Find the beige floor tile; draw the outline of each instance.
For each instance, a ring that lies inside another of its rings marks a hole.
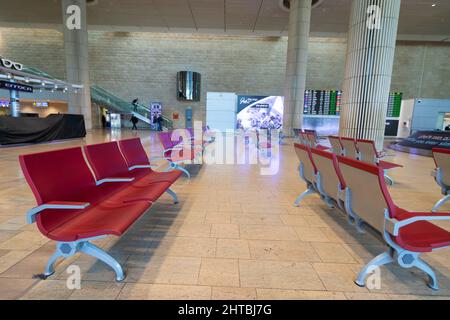
[[[125,283],[109,282],[103,282],[81,281],[80,289],[74,290],[68,299],[71,300],[113,300],[117,298],[122,288],[124,287]]]
[[[50,280],[48,279],[44,281],[39,281],[34,287],[21,297],[22,300],[65,300],[69,298],[73,294],[75,289],[69,289],[65,280]]]
[[[6,254],[1,257],[0,258],[0,274],[1,274],[6,271],[10,268],[12,267],[27,256],[27,255],[31,254],[31,251],[23,251],[13,250],[15,251],[10,251]]]
[[[242,287],[261,288],[299,289],[310,290],[325,290],[325,289],[317,274],[309,263],[271,261],[251,260],[239,260],[240,278]]]
[[[256,290],[252,288],[245,288],[225,287],[212,287],[212,299],[215,300],[256,300],[257,298]]]
[[[231,214],[226,212],[209,212],[211,213],[207,213],[205,217],[205,223],[216,224],[229,224],[231,221]]]
[[[283,221],[281,219],[279,215],[247,214],[231,214],[231,223],[235,224],[244,225],[273,225],[283,225]]]
[[[216,257],[221,258],[250,259],[250,252],[248,242],[247,240],[231,239],[217,239],[217,246]]]
[[[201,262],[200,258],[181,257],[145,256],[136,255],[134,256],[130,256],[126,262],[127,274],[126,282],[152,283],[193,285],[197,284]]]
[[[219,238],[238,239],[239,237],[239,225],[235,224],[214,224],[212,225],[211,236],[213,238]]]
[[[211,299],[211,287],[207,286],[188,286],[174,285],[152,284],[138,284],[140,283],[133,284],[129,283],[124,286],[117,299],[125,300],[123,299],[136,300],[202,300]]]
[[[282,220],[284,225],[291,226],[308,226],[308,222],[307,221],[304,217],[297,215],[280,215],[281,220]]]
[[[7,300],[18,299],[28,291],[32,286],[38,282],[38,280],[30,279],[18,279],[0,278],[0,300]]]
[[[312,245],[323,262],[344,263],[356,263],[356,261],[345,248],[342,244],[334,243],[325,243],[313,242]]]
[[[250,240],[249,245],[252,259],[261,260],[291,261],[306,262],[320,262],[321,260],[310,243],[299,241],[285,241],[263,240]]]
[[[202,260],[198,282],[201,285],[222,286],[239,287],[239,279],[238,260],[236,259],[203,258]]]
[[[254,225],[240,225],[240,235],[241,239],[268,240],[298,240],[298,237],[293,228],[289,226],[276,226]]]

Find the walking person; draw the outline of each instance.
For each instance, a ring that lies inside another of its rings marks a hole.
[[[137,126],[136,126],[139,120],[138,119],[138,118],[133,115],[130,120],[132,122],[133,126],[132,125],[132,130],[138,130]]]
[[[102,128],[105,129],[106,127],[106,121],[107,123],[105,115],[103,114],[101,117]]]
[[[157,127],[158,125],[157,129],[158,131],[162,131],[162,126],[163,118],[161,114],[159,114],[157,118]]]

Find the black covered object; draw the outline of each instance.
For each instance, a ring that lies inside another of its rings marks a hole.
[[[418,131],[414,133],[414,134],[398,143],[399,146],[411,148],[423,149],[430,150],[435,147],[442,148],[446,148],[450,149],[450,132],[446,131]]]
[[[0,117],[0,145],[5,145],[29,143],[36,143],[57,140],[85,137],[86,133],[84,118],[82,115],[63,114],[53,114],[43,118],[37,118],[21,117],[17,118],[9,117]]]

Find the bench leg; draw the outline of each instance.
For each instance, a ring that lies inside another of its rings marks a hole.
[[[169,189],[166,190],[166,191],[173,199],[175,204],[179,203],[177,195],[173,190]]]
[[[355,284],[361,287],[365,287],[365,280],[368,274],[369,274],[374,270],[379,267],[383,265],[388,264],[394,261],[392,255],[392,251],[388,251],[379,255],[372,260],[362,269],[358,275],[357,279],[355,280]]]
[[[52,275],[54,274],[55,270],[54,271],[54,266],[58,258],[63,256],[59,250],[57,250],[52,256],[47,263],[45,270],[45,272],[41,275],[36,276],[42,279],[46,279]]]
[[[439,288],[437,280],[435,273],[429,265],[419,257],[417,257],[413,263],[413,265],[426,273],[429,279],[429,280],[427,284],[430,288],[437,291]]]
[[[384,176],[385,180],[387,183],[387,184],[391,186],[394,185],[394,181],[388,174],[386,170],[384,172]]]
[[[299,206],[301,201],[307,196],[314,193],[314,191],[311,187],[307,187],[309,188],[305,191],[300,195],[299,195],[295,201],[295,206]]]
[[[169,168],[168,167],[167,171],[174,170],[179,170],[186,174],[187,178],[190,179],[191,177],[190,173],[183,167],[177,163],[171,162]]]
[[[440,207],[445,203],[450,200],[450,195],[447,195],[441,199],[438,201],[437,201],[432,210],[432,212],[437,212]]]
[[[93,244],[89,242],[83,242],[80,247],[79,251],[90,255],[102,261],[109,266],[115,271],[116,275],[116,281],[120,282],[125,279],[125,274],[120,264],[110,255],[100,248]]]

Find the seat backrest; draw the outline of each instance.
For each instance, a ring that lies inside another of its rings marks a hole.
[[[83,156],[81,147],[24,155],[19,156],[19,162],[25,177],[36,199],[38,206],[53,201],[87,202],[92,205],[99,201],[104,195],[96,187],[95,180]],[[35,217],[39,230],[45,235],[55,228],[63,224],[81,213],[81,210],[45,210]]]
[[[95,180],[91,172],[84,159],[81,147],[31,154],[19,156],[20,164],[25,177],[36,199],[38,205],[53,201],[86,201],[83,191],[95,187]]]
[[[339,167],[336,155],[333,153],[313,148],[311,150],[314,163],[320,176],[320,182],[322,190],[329,196],[337,201],[337,196],[339,189],[339,185],[341,190],[345,189],[346,185]]]
[[[442,183],[450,188],[450,149],[440,148],[433,148],[432,151],[434,160],[437,168],[440,168],[441,177]]]
[[[131,167],[139,165],[149,165],[150,163],[146,152],[141,142],[140,138],[133,138],[119,141],[119,146],[122,153],[125,158],[128,167]]]
[[[315,131],[311,130],[305,130],[305,135],[307,140],[308,140],[311,147],[315,147],[317,144],[317,133]]]
[[[330,144],[332,148],[333,153],[334,153],[337,155],[342,155],[343,149],[340,138],[337,136],[329,136],[328,138],[330,142]]]
[[[117,142],[114,141],[105,143],[90,145],[84,147],[87,159],[94,173],[97,180],[101,180],[107,178],[118,178],[123,177],[128,175],[128,166],[122,154],[121,153]]]
[[[361,139],[357,139],[356,141],[358,152],[359,150],[359,160],[364,162],[373,164],[378,162],[377,153],[374,141],[370,140]]]
[[[299,136],[301,144],[302,144],[306,146],[311,146],[311,145],[306,133],[300,131],[299,134]]]
[[[357,159],[358,150],[357,150],[356,146],[356,142],[354,138],[341,137],[340,139],[343,147],[343,150],[344,156],[355,159]]]
[[[309,182],[314,182],[314,177],[317,172],[316,167],[312,158],[310,147],[298,143],[294,143],[294,148],[296,153],[299,160],[303,166],[303,170],[304,178]]]
[[[394,219],[396,210],[385,183],[383,169],[375,165],[366,163],[346,157],[338,156],[339,166],[348,189],[350,190],[351,199],[349,205],[354,213],[374,228],[382,233],[384,229],[384,210],[388,208],[390,217]]]

